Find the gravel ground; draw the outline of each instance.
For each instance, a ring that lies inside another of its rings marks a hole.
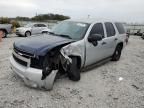
[[[120,61],[116,62],[110,61],[102,65],[81,74],[81,80],[78,82],[73,82],[65,78],[57,80],[52,91],[46,91],[34,89],[28,87],[24,85],[23,81],[16,76],[12,71],[9,66],[10,65],[9,60],[10,54],[11,56],[12,44],[13,42],[22,38],[23,37],[17,37],[13,35],[8,38],[2,40],[4,41],[0,43],[0,108],[58,108],[144,108],[144,50],[144,41],[138,37],[131,36],[128,44],[125,48],[122,54]]]

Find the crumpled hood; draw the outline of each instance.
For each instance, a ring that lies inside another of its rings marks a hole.
[[[36,36],[23,39],[19,41],[16,41],[14,44],[14,48],[21,50],[21,51],[36,55],[37,56],[41,55],[42,56],[46,54],[47,52],[53,48],[58,46],[61,45],[73,42],[75,40],[60,37],[56,36],[48,35],[39,35],[41,36]]]

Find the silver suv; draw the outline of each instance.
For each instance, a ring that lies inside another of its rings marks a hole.
[[[23,27],[20,27],[16,29],[16,35],[21,36],[26,36],[26,37],[36,34],[41,34],[43,30],[47,29],[47,26],[44,24],[40,24],[36,23],[38,24],[34,23],[36,24],[32,23],[30,24],[28,24]]]
[[[122,23],[104,20],[96,20],[87,19],[83,20],[67,20],[60,23],[53,28],[49,34],[46,34],[41,37],[35,37],[24,39],[20,41],[15,42],[13,46],[13,53],[10,59],[12,70],[20,76],[28,86],[43,88],[48,89],[52,89],[55,78],[64,74],[68,75],[69,79],[76,81],[80,80],[80,71],[85,68],[107,58],[111,58],[114,61],[118,61],[120,58],[122,50],[125,44],[126,34]]]

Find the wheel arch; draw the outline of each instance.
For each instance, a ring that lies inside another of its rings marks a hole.
[[[118,46],[122,47],[120,48],[123,49],[123,42],[120,42],[116,45]]]
[[[30,30],[26,30],[25,33],[28,32],[30,32],[31,35],[31,31]]]

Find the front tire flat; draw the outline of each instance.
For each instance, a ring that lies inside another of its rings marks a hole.
[[[70,70],[68,72],[68,76],[70,80],[75,81],[79,81],[80,79],[80,69],[78,67],[78,61],[76,60],[79,60],[75,57],[72,57],[72,63],[70,67]]]

